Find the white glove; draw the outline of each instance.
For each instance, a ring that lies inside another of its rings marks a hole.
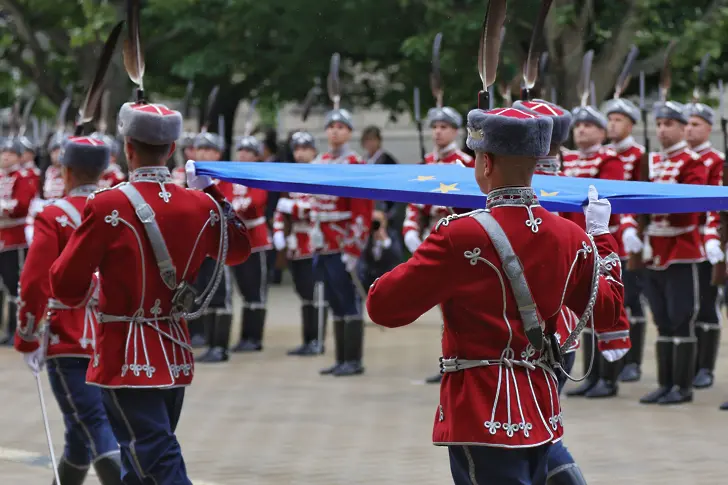
[[[28,367],[34,374],[38,374],[42,370],[43,366],[43,352],[41,347],[32,352],[24,353],[23,356],[24,361]]]
[[[281,231],[276,231],[273,235],[273,242],[274,246],[277,251],[281,251],[285,249],[286,247],[286,241],[284,233]]]
[[[627,227],[623,232],[622,236],[622,240],[625,252],[629,254],[637,254],[642,253],[643,249],[643,244],[642,240],[638,236],[637,229],[633,227]]]
[[[238,211],[243,211],[247,209],[250,205],[252,201],[253,200],[249,197],[246,197],[242,198],[237,198],[233,200],[232,204],[233,210]]]
[[[412,230],[406,233],[404,237],[404,241],[407,248],[413,254],[421,244],[422,242],[418,235],[416,231]]]
[[[26,241],[28,245],[31,245],[33,238],[34,233],[34,229],[33,225],[29,224],[25,226],[24,230]]]
[[[601,353],[608,362],[615,362],[619,360],[627,354],[628,350],[626,349],[614,349],[612,350],[603,350]]]
[[[298,250],[298,241],[297,237],[295,233],[291,233],[287,238],[286,240],[286,244],[289,250],[294,251]]]
[[[209,176],[197,175],[194,163],[192,160],[188,160],[185,165],[185,171],[187,180],[187,184],[190,188],[199,190],[203,190],[212,185],[213,183],[212,179]]]
[[[341,259],[344,264],[346,268],[347,272],[352,272],[356,269],[358,258],[350,254],[346,253],[342,253]]]
[[[609,233],[609,221],[611,214],[611,203],[606,199],[599,199],[597,190],[594,185],[590,185],[588,191],[588,204],[584,210],[586,221],[586,232],[591,235],[596,236]]]
[[[709,239],[705,244],[705,251],[709,262],[712,266],[725,260],[725,255],[720,242],[718,239]]]
[[[276,207],[276,211],[286,214],[292,214],[294,205],[294,201],[289,198],[280,198],[277,203]]]

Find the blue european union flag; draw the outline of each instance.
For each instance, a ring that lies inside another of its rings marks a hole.
[[[400,202],[426,204],[463,208],[483,208],[487,198],[481,193],[474,179],[473,169],[455,165],[376,165],[306,164],[263,162],[195,162],[198,174],[252,187],[281,192],[297,192]],[[600,196],[610,200],[613,213],[662,213],[703,212],[711,210],[728,210],[728,187],[634,182],[536,175],[533,180],[533,186],[542,205],[550,211],[581,212],[587,197],[588,185],[595,185]]]

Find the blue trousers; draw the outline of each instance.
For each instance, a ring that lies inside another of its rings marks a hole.
[[[183,403],[185,389],[182,387],[169,389],[138,389],[134,388],[104,389],[103,400],[112,426],[121,446],[122,478],[124,485],[191,485],[178,441],[175,434]]]
[[[349,317],[353,316],[360,317],[361,313],[360,302],[350,275],[347,271],[340,254],[328,254],[326,255],[315,255],[313,259],[314,277],[315,281],[323,281],[325,298],[329,304],[335,318]]]
[[[70,464],[78,468],[86,468],[97,458],[118,452],[119,448],[102,403],[102,393],[100,388],[86,384],[86,374],[89,363],[89,358],[58,357],[49,359],[47,363],[48,373],[51,388],[62,413],[65,427],[65,437],[64,458]]]
[[[449,446],[450,467],[453,479],[455,485],[484,485],[488,484],[507,485],[545,485],[547,474],[547,460],[552,445],[542,445],[534,448],[518,448],[512,449],[482,446]]]

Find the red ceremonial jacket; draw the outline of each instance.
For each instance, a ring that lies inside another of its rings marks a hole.
[[[255,188],[251,188],[233,183],[232,190],[231,205],[238,215],[243,221],[249,233],[251,242],[252,252],[257,252],[267,250],[273,247],[266,222],[266,210],[268,195],[266,190]]]
[[[172,172],[172,178],[173,182],[183,188],[187,187],[186,182],[186,173],[184,167],[175,167]]]
[[[290,216],[291,224],[291,231],[287,239],[287,256],[289,260],[298,260],[310,258],[314,255],[310,243],[310,234],[314,226],[310,218],[310,198],[312,197],[307,194],[297,193],[289,193],[288,198],[294,201],[293,207],[290,214],[285,214],[276,210],[274,214],[273,232],[283,232],[285,229],[285,218]]]
[[[598,331],[601,326],[597,325],[596,337],[599,350],[629,350],[631,343],[629,336],[630,322],[623,307],[620,312],[620,319],[616,326],[606,332]],[[557,316],[555,334],[560,343],[565,342],[575,327],[579,317],[576,313],[564,305]],[[562,176],[558,165],[559,161],[557,157],[542,159],[537,163],[535,173],[541,175]],[[578,338],[565,352],[567,353],[576,351],[581,344]],[[580,213],[553,213],[571,221],[574,215]]]
[[[31,203],[38,193],[39,178],[35,171],[23,168],[18,164],[5,172],[0,178],[0,252],[14,249],[27,247],[25,229]]]
[[[723,166],[725,158],[724,154],[713,147],[710,141],[706,142],[691,149],[697,153],[705,166],[707,171],[707,184],[712,185],[719,186],[723,185]],[[711,211],[706,214],[700,212],[699,226],[699,230],[703,238],[703,243],[713,239],[720,239],[719,231],[720,221],[719,212],[715,211]]]
[[[309,199],[310,205],[310,217],[313,223],[313,227],[310,233],[310,240],[311,250],[320,254],[330,254],[343,252],[358,258],[366,244],[370,227],[374,205],[371,200],[349,198],[327,195],[311,195]],[[364,163],[360,156],[346,147],[342,147],[340,155],[328,151],[310,162],[316,164],[359,164]]]
[[[449,215],[452,213],[448,207],[420,204],[408,204],[406,211],[406,215],[403,227],[403,236],[409,232],[414,231],[423,238],[426,237],[440,219]],[[425,159],[425,164],[457,164],[469,168],[474,168],[475,163],[473,158],[459,149],[457,143],[453,142],[442,150],[428,153]],[[426,227],[422,227],[424,223]]]
[[[102,189],[111,188],[125,181],[126,177],[120,167],[115,163],[110,163],[108,167],[104,171],[101,176],[99,180],[99,187]]]
[[[652,214],[646,231],[652,251],[652,259],[645,262],[648,268],[659,270],[664,269],[674,263],[693,263],[705,261],[705,253],[698,226],[700,213],[676,213],[674,214]],[[689,149],[685,141],[681,141],[663,152],[649,154],[649,166],[650,181],[661,183],[707,184],[707,170],[699,155]],[[636,219],[632,214],[622,218],[623,230],[629,227],[638,227]]]
[[[608,147],[597,145],[586,151],[570,150],[565,151],[562,156],[564,175],[574,177],[617,180],[624,180],[625,172],[625,165],[618,157],[616,152]],[[623,256],[621,237],[618,238],[620,225],[620,217],[613,213],[610,219],[609,228],[618,245],[618,255]],[[585,229],[585,219],[583,213],[572,213],[568,217]]]
[[[640,169],[642,157],[645,151],[645,147],[635,142],[635,138],[631,135],[619,142],[613,143],[606,146],[616,152],[617,156],[623,164],[624,172],[624,180],[630,181],[631,180],[639,181],[640,177]]]
[[[60,255],[77,226],[73,219],[75,215],[81,218],[87,199],[98,187],[91,185],[76,187],[63,200],[71,204],[77,212],[69,214],[59,203],[50,203],[34,218],[34,240],[29,249],[20,279],[18,311],[18,325],[15,337],[15,348],[21,352],[32,352],[38,348],[38,326],[48,310],[50,328],[49,343],[46,353],[48,358],[59,357],[91,357],[95,345],[97,326],[95,310],[96,306],[95,301],[84,301],[76,308],[67,308],[54,299],[50,289],[49,272],[53,263]]]
[[[443,359],[479,361],[480,366],[444,373],[440,393],[440,404],[435,416],[433,440],[436,445],[471,444],[513,448],[538,446],[561,439],[563,430],[557,380],[549,362],[528,342],[513,293],[495,249],[481,224],[474,217],[480,210],[465,214],[449,216],[440,223],[409,260],[383,276],[372,285],[367,301],[368,314],[374,323],[388,327],[409,325],[435,305],[441,305],[444,321],[442,344]],[[594,289],[596,296],[593,314],[599,331],[609,331],[618,323],[623,297],[615,240],[608,234],[591,238],[578,226],[540,207],[531,188],[508,188],[490,192],[488,207],[504,231],[521,263],[546,335],[555,333],[556,319],[564,306],[584,312]],[[599,273],[594,281],[594,271],[597,264]],[[544,255],[548,255],[548,264],[544,264]]]
[[[133,207],[121,190],[122,185],[96,193],[86,204],[83,221],[50,271],[51,291],[60,302],[74,307],[85,299],[93,273],[98,269],[100,281],[99,312],[99,325],[96,350],[87,375],[88,382],[107,388],[132,387],[158,388],[189,385],[194,373],[193,359],[186,322],[172,313],[173,291],[163,281],[147,234]],[[149,167],[133,171],[130,183],[138,190],[153,213],[176,271],[176,284],[193,282],[205,257],[218,257],[221,224],[217,201],[223,205],[229,239],[226,265],[241,264],[250,255],[250,238],[244,226],[216,187],[211,186],[206,193],[181,188],[174,184],[166,167]]]
[[[48,201],[58,199],[64,197],[65,188],[63,180],[61,176],[61,167],[56,165],[51,165],[46,169],[43,187],[43,199]]]

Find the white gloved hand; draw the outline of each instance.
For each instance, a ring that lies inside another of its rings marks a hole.
[[[346,268],[347,272],[351,272],[355,270],[358,261],[357,257],[347,253],[342,253],[341,259],[344,264]]]
[[[34,228],[32,224],[29,224],[25,226],[24,231],[27,244],[30,246],[32,242],[34,233]]]
[[[604,350],[601,352],[605,359],[609,362],[615,362],[619,360],[627,354],[628,350],[626,349],[613,349],[609,350]]]
[[[725,261],[725,255],[720,242],[718,239],[709,239],[705,244],[705,250],[707,258],[711,265],[714,265],[721,262]]]
[[[291,233],[286,239],[286,244],[289,250],[294,251],[298,250],[298,241],[297,237],[295,233]]]
[[[34,374],[38,374],[42,370],[43,366],[43,359],[42,350],[43,349],[39,348],[32,352],[24,353],[23,356],[24,361],[28,367]]]
[[[188,160],[185,165],[185,171],[187,180],[187,184],[190,188],[199,190],[203,190],[212,185],[213,183],[212,179],[208,176],[200,175],[199,177],[196,173],[194,162],[192,160]]]
[[[285,249],[286,247],[286,241],[284,233],[281,231],[276,231],[273,235],[273,242],[274,246],[277,251],[281,251]]]
[[[276,211],[286,214],[292,214],[294,205],[294,201],[289,198],[280,198],[277,203],[276,207]]]
[[[413,254],[421,244],[422,242],[416,231],[412,230],[406,233],[404,237],[404,241],[407,248]]]
[[[638,236],[637,229],[633,227],[627,227],[623,232],[622,236],[622,240],[625,252],[629,254],[637,254],[642,253],[643,248],[643,244],[642,240]]]
[[[597,190],[594,185],[590,185],[588,191],[588,204],[584,209],[586,221],[586,232],[593,236],[597,236],[609,233],[609,221],[611,214],[611,203],[606,199],[599,199]]]

